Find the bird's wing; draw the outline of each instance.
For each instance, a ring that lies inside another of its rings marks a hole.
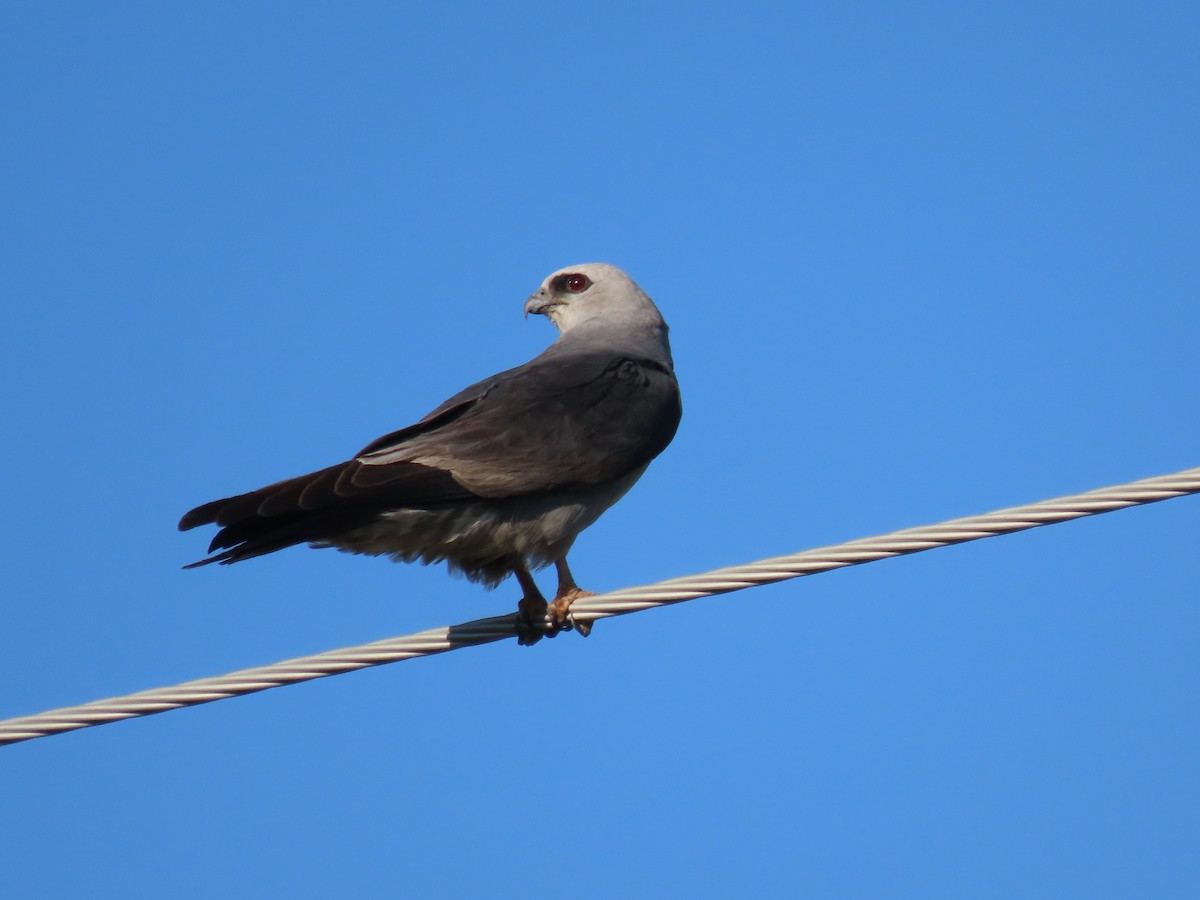
[[[643,467],[666,447],[676,431],[681,411],[678,387],[671,369],[661,363],[601,353],[576,354],[564,359],[539,359],[480,382],[455,396],[417,423],[374,441],[353,459],[322,470],[200,506],[186,514],[179,523],[181,531],[208,523],[221,526],[209,549],[227,551],[199,563],[232,562],[365,525],[387,510],[543,493],[608,482]]]
[[[465,392],[437,409],[425,422],[446,421],[439,427],[420,428],[422,423],[369,445],[358,458],[366,470],[379,470],[369,477],[384,481],[390,467],[417,464],[448,473],[455,482],[479,497],[500,498],[576,488],[613,481],[645,466],[667,446],[676,431],[681,415],[680,395],[673,371],[662,363],[604,351],[538,359],[480,384],[478,391]]]

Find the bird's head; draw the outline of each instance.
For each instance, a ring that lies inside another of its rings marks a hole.
[[[612,265],[601,263],[588,263],[566,267],[555,272],[546,278],[539,289],[527,299],[524,308],[526,316],[532,313],[547,316],[562,334],[587,323],[596,327],[645,328],[666,328],[661,316],[652,301],[624,271]]]

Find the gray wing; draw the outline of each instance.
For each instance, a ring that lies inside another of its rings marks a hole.
[[[611,482],[646,465],[671,442],[681,418],[680,395],[673,371],[659,362],[604,353],[535,361],[483,383],[441,406],[427,420],[450,419],[443,427],[398,432],[365,448],[358,459],[369,468],[414,463],[448,472],[456,482],[480,497],[500,498]]]
[[[605,353],[539,359],[480,382],[448,400],[416,424],[389,434],[367,446],[353,460],[248,493],[208,503],[187,513],[180,522],[180,530],[213,523],[221,526],[209,549],[225,551],[195,564],[230,563],[301,543],[316,541],[368,524],[384,512],[408,506],[430,507],[486,498],[494,499],[565,490],[612,481],[644,466],[669,444],[681,418],[680,394],[672,370],[659,362]]]

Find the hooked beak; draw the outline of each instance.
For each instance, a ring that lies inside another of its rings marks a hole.
[[[559,305],[559,303],[544,287],[530,296],[527,300],[524,307],[524,311],[526,319],[530,314],[537,314],[544,315],[548,314],[552,307]]]

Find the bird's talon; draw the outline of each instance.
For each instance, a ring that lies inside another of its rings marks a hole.
[[[571,604],[580,597],[595,596],[590,592],[574,588],[559,595],[548,607],[548,615],[555,631],[569,631],[573,630],[585,637],[591,633],[592,627],[591,623],[577,621],[570,610]]]
[[[534,599],[523,597],[518,604],[518,617],[516,623],[518,642],[522,646],[533,646],[545,636],[553,637],[555,633],[548,633],[545,629],[545,622],[548,603],[541,597]]]
[[[591,623],[584,622],[576,620],[574,614],[568,610],[562,620],[561,631],[577,631],[582,637],[587,637],[591,631]]]

